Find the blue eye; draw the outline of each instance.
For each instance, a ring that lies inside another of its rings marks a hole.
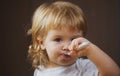
[[[56,38],[55,41],[58,42],[62,41],[62,39],[60,38]]]

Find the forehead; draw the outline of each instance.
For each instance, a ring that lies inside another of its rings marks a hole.
[[[82,31],[75,30],[67,29],[52,29],[54,30],[50,30],[47,35],[54,36],[70,36],[68,37],[75,36],[82,36]]]

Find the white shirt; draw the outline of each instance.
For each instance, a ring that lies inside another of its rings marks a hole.
[[[94,64],[89,60],[87,59],[83,59],[81,58],[77,60],[73,65],[69,66],[63,66],[55,68],[51,68],[45,69],[45,68],[42,70],[36,69],[34,73],[34,76],[98,76],[98,70]]]

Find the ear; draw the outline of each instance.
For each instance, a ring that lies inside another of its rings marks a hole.
[[[42,50],[45,50],[44,41],[43,39],[39,37],[39,38],[36,39],[39,41],[39,45]]]
[[[39,41],[40,46],[42,50],[45,50],[46,49],[44,45],[43,41]]]

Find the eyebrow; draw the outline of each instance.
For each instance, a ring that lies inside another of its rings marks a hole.
[[[82,35],[80,34],[72,34],[71,38],[72,37],[82,37]],[[57,34],[52,37],[63,37],[65,35],[63,34]]]
[[[52,36],[54,37],[62,37],[62,34],[60,35],[61,34],[57,35],[59,34]]]

